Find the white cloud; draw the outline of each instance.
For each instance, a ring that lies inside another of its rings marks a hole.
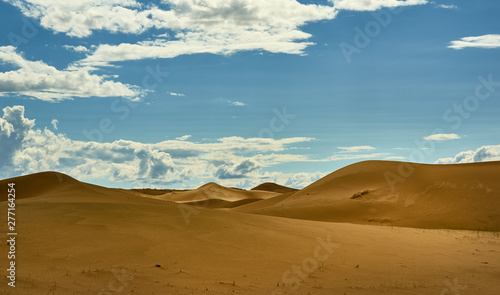
[[[14,66],[20,68],[16,70],[0,73],[0,96],[15,95],[23,95],[41,100],[53,102],[70,99],[77,97],[114,97],[119,96],[133,98],[142,95],[137,87],[104,79],[103,77],[89,73],[90,70],[85,68],[79,68],[60,70],[46,64],[42,61],[28,61],[11,46],[4,46],[0,48],[0,61]]]
[[[51,123],[54,129],[57,130],[58,130],[58,125],[59,121],[56,119],[52,119]]]
[[[484,48],[489,49],[496,48],[500,48],[500,34],[487,34],[489,35],[478,36],[466,37],[459,39],[461,40],[452,41],[448,47],[448,48],[452,48],[458,50],[466,48]]]
[[[468,151],[461,152],[452,158],[442,158],[437,161],[436,160],[436,164],[446,164],[469,163],[477,162],[494,161],[500,161],[500,145],[491,145],[487,146],[483,146],[473,151],[472,150]]]
[[[224,100],[223,98],[222,101],[232,106],[246,106],[246,104],[242,102],[238,101]]]
[[[263,50],[275,53],[304,54],[304,49],[314,43],[302,41],[311,38],[310,34],[303,32],[297,28],[307,23],[322,20],[333,19],[337,13],[332,6],[312,5],[305,5],[293,0],[277,0],[273,1],[259,0],[248,2],[237,0],[221,1],[181,0],[169,1],[174,4],[171,11],[158,13],[159,22],[166,28],[177,32],[171,40],[161,39],[139,42],[135,44],[124,43],[117,45],[104,44],[97,47],[95,51],[80,63],[91,65],[104,65],[111,62],[152,58],[171,58],[181,55],[188,54],[207,53],[228,55],[240,51]]]
[[[116,33],[141,33],[150,28],[158,26],[158,22],[153,18],[158,9],[154,7],[150,9],[141,10],[141,4],[132,0],[112,0],[108,1],[90,0],[69,1],[47,0],[6,0],[6,2],[18,7],[25,16],[39,19],[41,26],[59,33],[63,33],[73,37],[86,37],[92,34],[93,30],[105,30]]]
[[[222,54],[226,55],[241,51],[251,51],[260,50],[276,53],[296,54],[303,55],[306,48],[314,43],[307,41],[312,35],[299,29],[308,23],[334,19],[340,9],[348,10],[371,11],[386,7],[390,8],[426,4],[427,0],[330,0],[335,5],[305,4],[295,0],[256,0],[252,1],[234,0],[167,0],[143,3],[133,0],[116,0],[106,1],[92,0],[70,1],[48,0],[5,0],[9,3],[19,8],[24,15],[41,20],[39,25],[56,32],[79,38],[90,36],[95,31],[103,30],[116,33],[141,34],[150,29],[165,31],[152,39],[146,39],[137,43],[101,44],[90,49],[82,46],[67,46],[68,49],[90,53],[77,64],[90,67],[107,66],[115,62],[144,59],[171,58],[181,55],[203,53]]]
[[[327,175],[327,173],[320,172],[316,172],[314,173],[298,173],[288,176],[287,180],[285,181],[283,185],[294,188],[302,189],[303,188],[318,180]],[[276,182],[280,183],[279,181]]]
[[[81,45],[77,46],[64,45],[63,47],[68,50],[76,52],[81,53],[89,52],[89,49],[86,47]]]
[[[306,156],[287,154],[288,146],[309,141],[313,138],[300,137],[283,139],[227,137],[221,138],[214,142],[200,143],[188,141],[189,135],[157,143],[145,143],[122,140],[109,143],[87,142],[70,139],[64,135],[48,129],[34,129],[35,122],[24,117],[24,106],[5,107],[3,116],[0,120],[0,151],[2,155],[0,166],[0,177],[9,177],[15,175],[51,170],[63,172],[82,180],[89,179],[105,179],[118,183],[122,182],[135,183],[139,186],[162,185],[184,182],[189,179],[217,179],[226,182],[245,181],[256,183],[269,176],[261,169],[278,164],[299,161],[310,161]]]
[[[446,141],[455,139],[459,139],[461,138],[459,135],[455,134],[434,134],[423,138],[424,140],[435,141]]]
[[[144,143],[125,140],[120,140],[108,143],[88,142],[70,139],[66,135],[47,129],[42,130],[34,128],[35,121],[24,118],[24,106],[5,107],[3,118],[0,118],[0,152],[2,156],[0,164],[0,177],[10,177],[14,175],[53,170],[66,173],[81,180],[94,179],[103,179],[118,183],[131,183],[138,187],[153,186],[164,186],[175,183],[185,183],[189,180],[198,179],[205,182],[214,180],[226,185],[237,185],[241,187],[251,187],[267,181],[271,181],[294,187],[303,187],[325,175],[325,173],[285,173],[268,171],[274,166],[285,163],[300,162],[320,162],[383,158],[390,155],[385,153],[361,154],[339,154],[323,159],[312,159],[305,155],[288,153],[296,144],[310,142],[315,138],[299,137],[278,139],[262,138],[225,137],[212,141],[194,142],[188,140],[192,137],[188,135],[156,143]]]
[[[153,37],[158,38],[168,38],[170,35],[167,33],[161,33],[163,34],[156,35]]]
[[[248,177],[249,173],[259,170],[262,167],[257,163],[250,159],[246,159],[238,163],[232,163],[228,164],[228,163],[222,165],[218,167],[215,176],[219,179],[233,179],[244,178]]]
[[[372,159],[384,157],[390,154],[386,153],[373,153],[371,154],[355,154],[347,155],[349,154],[334,155],[328,158],[327,161],[331,161],[348,160],[369,159]]]
[[[426,0],[373,0],[329,0],[334,3],[334,7],[340,10],[368,11],[374,11],[383,8],[393,8],[405,6],[410,6],[427,4],[429,2]]]
[[[406,160],[407,158],[408,157],[398,156],[391,156],[389,157],[385,157],[384,160]]]
[[[152,28],[167,31],[154,39],[140,42],[134,44],[124,43],[116,45],[101,44],[81,63],[92,66],[105,65],[111,62],[152,58],[171,58],[179,55],[200,53],[229,54],[240,51],[263,50],[275,53],[304,54],[304,49],[313,43],[304,41],[312,36],[300,30],[301,26],[311,22],[333,19],[337,13],[335,8],[327,5],[303,4],[295,0],[257,0],[253,1],[231,0],[164,0],[160,3],[152,2],[142,4],[133,0],[115,0],[109,1],[87,0],[78,1],[40,0],[6,0],[17,7],[28,17],[39,19],[42,26],[56,32],[79,38],[86,37],[98,30],[104,30],[116,33],[140,34]]]
[[[457,9],[458,7],[456,5],[452,5],[438,4],[437,7],[445,9]]]
[[[341,149],[343,153],[354,153],[367,150],[373,150],[376,148],[369,146],[354,146],[350,147],[338,147],[338,149]]]
[[[35,120],[30,120],[24,117],[24,112],[25,110],[23,106],[16,106],[12,107],[5,107],[3,110],[3,116],[0,120],[0,172],[4,166],[12,165],[15,153],[20,149],[25,138],[35,124]]]
[[[191,135],[183,135],[185,136],[177,137],[176,140],[178,140],[184,141],[192,137]]]
[[[271,182],[290,187],[294,188],[301,189],[320,179],[328,174],[324,172],[313,172],[311,173],[307,172],[293,173],[271,172],[265,172],[260,174],[255,177],[247,178],[243,178],[223,179],[219,180],[221,184],[228,186],[244,188],[252,188],[256,186],[265,182]]]
[[[185,94],[172,92],[168,92],[166,93],[172,96],[186,97],[185,96]]]

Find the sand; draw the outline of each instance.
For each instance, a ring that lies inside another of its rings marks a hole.
[[[418,165],[418,170],[401,185],[399,191],[403,200],[410,191],[418,196],[413,204],[406,207],[402,201],[385,213],[387,218],[401,217],[413,206],[440,206],[444,221],[437,222],[432,213],[419,219],[412,215],[408,219],[413,228],[359,220],[361,204],[368,203],[379,209],[385,187],[375,174],[398,167],[399,162],[362,162],[337,171],[301,191],[276,192],[263,190],[246,191],[210,184],[188,193],[177,191],[180,196],[171,197],[171,191],[155,192],[112,189],[87,184],[57,173],[42,173],[0,181],[0,189],[7,191],[7,182],[15,182],[17,191],[17,280],[15,289],[7,286],[6,274],[8,245],[4,242],[0,245],[1,265],[0,294],[304,294],[497,294],[500,287],[500,235],[495,218],[480,218],[472,226],[492,227],[491,231],[466,230],[472,215],[466,212],[452,218],[445,206],[451,203],[453,210],[462,210],[465,206],[477,216],[488,217],[500,207],[492,208],[499,196],[499,190],[494,178],[498,175],[499,162],[450,166]],[[355,210],[345,214],[346,221],[317,221],[328,218],[317,214],[335,215],[337,202],[352,202],[352,206],[343,205],[343,210]],[[205,200],[217,200],[232,203],[254,200],[240,206],[207,208]],[[272,215],[297,213],[301,205],[307,213],[290,218]],[[7,212],[6,193],[1,195],[0,212]],[[0,223],[0,232],[7,232],[6,223]],[[481,185],[490,188],[489,192],[481,194]],[[353,199],[353,195],[365,190],[369,192]],[[263,211],[270,212],[255,214],[237,211]],[[196,206],[188,205],[194,201],[204,202]],[[438,226],[451,224],[454,229]],[[320,211],[308,207],[322,207]]]

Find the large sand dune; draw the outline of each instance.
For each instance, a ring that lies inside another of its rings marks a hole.
[[[0,212],[7,212],[6,192],[8,182],[15,182],[17,193],[17,281],[15,289],[8,287],[6,276],[8,244],[0,244],[1,260],[0,294],[291,294],[497,294],[500,287],[500,235],[496,232],[424,229],[305,220],[219,210],[187,205],[189,201],[222,200],[232,203],[254,198],[245,191],[211,185],[217,193],[212,195],[210,190],[199,199],[179,198],[179,203],[155,199],[164,192],[131,191],[94,186],[57,173],[42,173],[0,181],[0,189],[4,190],[0,204]],[[498,185],[493,182],[499,163],[489,163],[449,167],[419,165],[414,175],[396,186],[403,198],[413,187],[418,195],[413,204],[406,207],[403,200],[390,203],[382,193],[386,188],[376,174],[400,164],[383,162],[364,162],[338,171],[299,192],[287,192],[270,197],[257,190],[257,199],[264,199],[234,208],[279,213],[276,208],[294,208],[282,211],[298,212],[298,206],[304,206],[306,219],[315,219],[310,207],[325,205],[328,213],[339,201],[354,202],[351,210],[359,210],[358,203],[374,206],[384,202],[400,207],[388,207],[399,214],[417,204],[421,206],[455,202],[455,208],[465,208],[459,203],[464,202],[478,213],[488,214],[498,208],[491,208],[497,203],[477,202],[468,199],[486,186],[489,190],[478,198],[498,197]],[[457,227],[468,223],[470,216],[465,212],[452,219],[448,214],[443,217]],[[352,200],[353,195],[364,190],[370,191]],[[0,222],[0,231],[6,233],[7,225]],[[356,223],[359,217],[356,212],[349,217]],[[470,175],[461,171],[469,169]],[[329,197],[327,191],[335,192]]]
[[[500,230],[500,162],[494,162],[448,165],[429,165],[382,161],[367,161],[351,165],[332,173],[307,187],[284,198],[278,196],[279,201],[271,205],[272,200],[254,203],[250,206],[234,208],[238,211],[311,220],[390,225],[423,228],[437,228],[483,230]]]

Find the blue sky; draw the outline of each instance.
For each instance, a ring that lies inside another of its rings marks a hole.
[[[500,3],[495,1],[355,0],[314,1],[170,0],[144,2],[131,0],[99,1],[90,0],[62,4],[54,0],[0,1],[0,110],[1,178],[54,169],[85,181],[116,187],[195,187],[210,181],[248,188],[268,180],[300,188],[343,166],[368,159],[409,161],[427,163],[454,163],[500,160],[499,125],[500,89]]]

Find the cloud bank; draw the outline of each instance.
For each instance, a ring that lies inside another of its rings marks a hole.
[[[144,187],[151,186],[165,186],[171,184],[180,184],[189,180],[198,179],[203,183],[208,179],[215,179],[224,184],[254,186],[266,181],[275,181],[282,184],[289,183],[299,184],[295,175],[277,172],[267,172],[262,169],[278,164],[311,160],[303,155],[296,155],[288,153],[289,148],[298,143],[309,142],[313,138],[301,137],[278,139],[229,137],[221,138],[213,142],[202,143],[189,141],[190,135],[157,143],[145,143],[123,140],[106,143],[73,140],[62,134],[47,129],[35,129],[35,121],[25,117],[23,105],[3,108],[3,115],[0,119],[0,152],[2,156],[0,164],[0,178],[6,178],[18,175],[51,170],[63,172],[82,180],[89,179],[103,179],[118,183],[132,183],[136,186]],[[319,173],[306,173],[301,175],[303,184],[308,175],[312,179],[317,177]]]
[[[476,162],[495,161],[500,161],[500,145],[490,145],[488,146],[483,146],[473,151],[472,150],[461,152],[452,158],[442,158],[437,161],[436,160],[436,164],[447,164],[470,163]]]
[[[332,5],[304,4],[294,0],[256,0],[252,1],[236,0],[166,0],[144,3],[133,0],[115,0],[109,1],[87,0],[78,1],[38,0],[5,0],[9,3],[19,8],[24,15],[37,19],[44,28],[76,38],[86,38],[99,31],[139,35],[151,29],[163,31],[152,39],[147,38],[136,43],[100,44],[91,50],[81,46],[67,46],[68,49],[90,53],[79,64],[87,66],[105,66],[111,63],[130,60],[165,58],[172,58],[180,55],[206,53],[226,55],[241,51],[263,50],[273,53],[304,54],[307,47],[315,44],[307,41],[312,35],[299,29],[309,23],[334,19],[340,10],[371,11],[387,7],[391,8],[427,4],[426,0],[331,0]]]
[[[0,49],[0,62],[8,64],[18,68],[19,69],[0,73],[0,96],[15,95],[20,95],[51,102],[71,99],[75,97],[127,97],[132,98],[142,95],[137,87],[108,80],[101,76],[90,74],[89,69],[81,68],[59,70],[52,66],[48,65],[42,61],[31,61],[27,60],[20,54],[16,50],[13,46],[2,46]]]
[[[184,54],[208,53],[219,54],[230,54],[238,51],[255,50],[263,50],[276,53],[303,54],[306,47],[314,43],[303,41],[312,37],[298,28],[310,22],[333,19],[338,12],[334,7],[326,5],[303,4],[294,0],[257,0],[253,1],[233,0],[165,0],[158,2],[139,3],[133,0],[116,0],[108,1],[86,0],[82,1],[32,0],[7,0],[13,5],[18,7],[24,15],[39,20],[42,27],[77,38],[88,37],[97,31],[140,35],[150,29],[165,31],[152,40],[148,39],[137,43],[107,44],[98,45],[81,63],[87,65],[105,65],[112,62],[153,58],[171,58]],[[74,49],[84,51],[79,47]]]

